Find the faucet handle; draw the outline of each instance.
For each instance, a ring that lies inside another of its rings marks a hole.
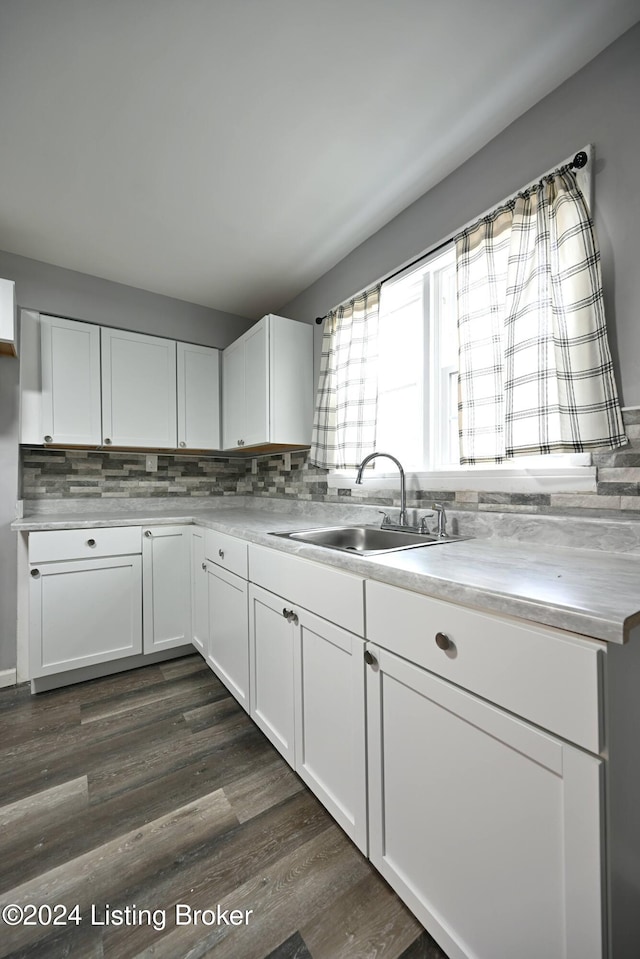
[[[421,518],[420,522],[419,531],[421,534],[425,534],[429,533],[427,522],[427,518],[432,517],[434,512],[429,513],[425,513]]]
[[[387,525],[391,525],[392,523],[390,516],[383,510],[378,510],[377,512],[382,515],[383,518],[381,524],[381,528]]]
[[[434,503],[431,508],[438,513],[438,521],[437,534],[439,538],[443,538],[447,536],[446,527],[446,515],[445,508],[442,504]]]

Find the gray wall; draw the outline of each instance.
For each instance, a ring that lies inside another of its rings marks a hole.
[[[177,339],[206,346],[224,348],[256,321],[62,268],[6,252],[0,251],[0,276],[16,281],[17,301],[20,307],[70,318],[84,320],[98,324]]]
[[[411,258],[453,234],[455,230],[589,142],[595,145],[595,221],[602,257],[606,312],[613,358],[623,405],[640,405],[640,267],[640,190],[637,183],[640,148],[640,125],[638,121],[638,96],[640,89],[640,25],[636,26],[506,129],[458,169],[377,232],[299,296],[281,307],[277,312],[309,322]],[[318,325],[316,335],[316,354],[321,330]]]
[[[0,276],[16,281],[16,297],[20,307],[144,333],[159,335],[223,349],[255,321],[60,268],[9,253],[0,252]],[[14,518],[18,486],[18,360],[0,355],[0,670],[14,668],[16,661],[16,624],[17,620],[16,585],[16,535],[8,528]]]

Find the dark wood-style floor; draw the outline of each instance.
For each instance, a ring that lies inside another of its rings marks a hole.
[[[0,918],[0,957],[35,959],[126,959],[151,956],[163,959],[399,959],[446,959],[438,947],[277,753],[197,655],[31,697],[28,686],[0,692],[0,905],[78,907],[79,924],[51,925],[46,907],[32,925],[10,926]],[[219,904],[224,913],[213,925],[193,921],[195,910],[215,910]],[[182,904],[184,924],[175,925],[176,903]],[[247,923],[224,925],[224,914],[239,922],[251,910]],[[63,919],[62,907],[50,917]]]

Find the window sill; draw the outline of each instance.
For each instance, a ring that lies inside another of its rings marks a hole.
[[[406,484],[407,492],[419,490],[440,491],[530,492],[537,493],[572,492],[596,492],[596,468],[592,466],[525,469],[481,468],[440,470],[427,472],[406,471]],[[347,489],[361,490],[365,499],[367,489],[398,489],[398,471],[380,472],[366,470],[361,487],[355,484],[355,472],[329,472],[327,479],[329,489]]]

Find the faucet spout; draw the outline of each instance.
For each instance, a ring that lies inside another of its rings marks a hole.
[[[399,526],[408,526],[406,507],[406,497],[405,474],[403,467],[397,458],[390,454],[382,452],[374,452],[365,457],[359,465],[355,482],[359,485],[362,484],[363,472],[364,468],[373,460],[378,457],[384,457],[392,460],[399,470],[400,480],[400,505]]]

